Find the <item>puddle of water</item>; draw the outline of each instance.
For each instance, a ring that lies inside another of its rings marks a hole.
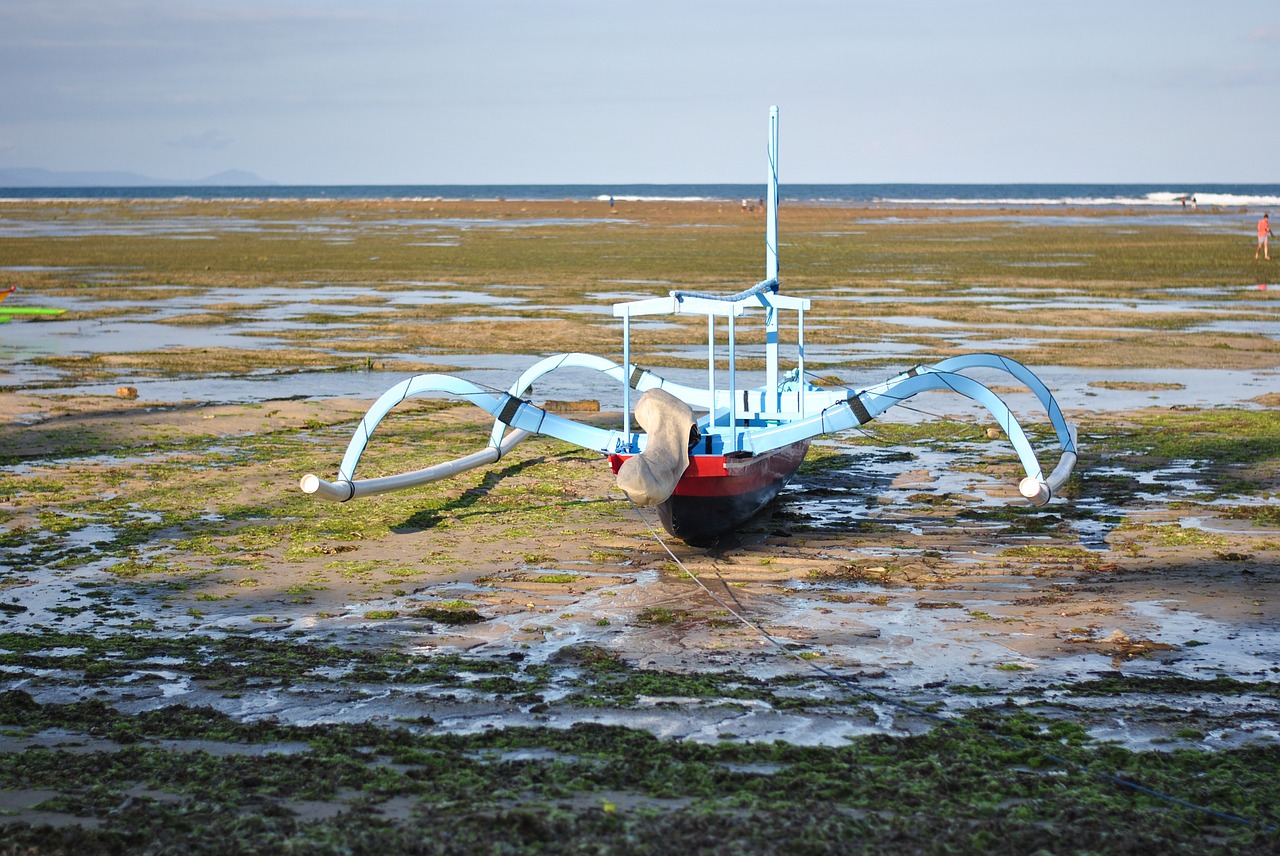
[[[923,316],[878,316],[874,320],[884,323],[915,328],[946,328],[960,326],[957,322]]]
[[[62,533],[63,543],[71,547],[90,547],[95,544],[108,543],[114,540],[118,534],[115,528],[102,524],[89,524],[78,529]]]
[[[1280,635],[1275,621],[1228,624],[1187,609],[1183,601],[1174,600],[1132,601],[1127,608],[1137,617],[1148,620],[1155,628],[1151,638],[1155,641],[1180,646],[1192,639],[1199,644],[1183,650],[1177,663],[1161,665],[1165,671],[1190,677],[1204,677],[1208,674],[1229,674],[1247,682],[1250,676],[1273,679],[1273,670],[1280,661]]]
[[[274,400],[297,399],[352,398],[372,400],[388,388],[407,378],[408,374],[374,370],[375,371],[273,373],[245,376],[184,378],[168,380],[141,376],[121,375],[108,382],[63,386],[50,390],[58,394],[114,397],[117,385],[128,385],[139,389],[138,400],[144,402],[171,403],[187,401],[199,401],[211,404],[255,403]]]
[[[1270,338],[1280,340],[1280,321],[1262,320],[1241,321],[1225,320],[1219,320],[1188,328],[1189,333],[1214,332],[1241,334],[1254,334],[1266,336]]]
[[[837,289],[822,299],[875,305],[888,304],[942,305],[962,303],[999,303],[1002,310],[1022,312],[1089,311],[1122,311],[1150,314],[1220,314],[1267,313],[1274,310],[1276,305],[1267,292],[1259,292],[1256,287],[1223,286],[1218,288],[1194,290],[1151,289],[1150,293],[1163,295],[1176,294],[1184,299],[1171,299],[1167,297],[1127,297],[1121,300],[1096,298],[1080,293],[1078,289],[1058,288],[1050,289],[971,287],[962,292],[943,295],[908,295],[880,289],[855,290],[851,289]],[[1251,300],[1241,299],[1241,293],[1264,294],[1269,296]],[[1059,266],[1063,263],[1016,263],[1027,266]],[[1019,300],[1009,300],[1015,294]]]
[[[1004,223],[1016,228],[1054,226],[1104,227],[1116,232],[1127,234],[1132,232],[1122,227],[1142,226],[1146,227],[1181,228],[1209,234],[1240,235],[1242,231],[1247,232],[1247,225],[1234,218],[1212,214],[1177,211],[1166,213],[1108,215],[1104,218],[1078,215],[1045,213],[1027,214],[1012,213],[971,216],[962,214],[950,215],[942,212],[916,220],[895,217],[865,218],[851,221],[859,225],[872,225],[895,222],[914,223]],[[1028,204],[1056,204],[1058,200],[1028,200]]]
[[[1196,529],[1211,533],[1232,534],[1246,533],[1252,535],[1274,534],[1276,530],[1261,527],[1249,520],[1238,520],[1209,517],[1188,516],[1179,520],[1178,525],[1183,528],[1190,529]],[[1246,506],[1262,506],[1269,505],[1268,501],[1259,499],[1250,500],[1242,498],[1241,501],[1232,500],[1232,505]]]
[[[59,302],[58,307],[87,312],[109,309],[132,308],[146,312],[151,319],[158,320],[205,312],[223,312],[224,306],[233,306],[234,318],[241,323],[250,320],[268,324],[284,319],[318,313],[352,315],[384,311],[395,306],[411,306],[446,303],[490,305],[527,303],[527,298],[510,293],[499,295],[487,290],[464,290],[449,282],[392,281],[383,286],[366,286],[307,283],[303,287],[217,288],[195,290],[180,286],[168,286],[170,296],[143,300],[126,300],[87,296]],[[152,290],[163,292],[167,287],[159,286]]]
[[[1097,369],[1076,367],[1036,366],[1035,372],[1053,392],[1063,408],[1069,410],[1101,410],[1116,411],[1148,406],[1154,402],[1163,407],[1242,406],[1251,399],[1280,387],[1280,373],[1275,370],[1253,370],[1110,368]],[[1182,389],[1135,390],[1109,389],[1097,386],[1104,383],[1164,384],[1171,382],[1182,384]]]
[[[935,295],[925,296],[887,293],[881,290],[861,293],[838,292],[823,296],[823,301],[836,301],[867,304],[919,304],[936,305],[941,299]],[[973,294],[948,294],[943,300],[950,303],[999,303],[1007,299],[999,295]]]
[[[616,219],[566,218],[491,219],[483,218],[396,218],[357,222],[341,218],[309,218],[305,220],[265,220],[218,216],[179,216],[126,220],[111,216],[104,218],[87,217],[52,220],[24,218],[18,215],[0,219],[0,238],[160,237],[173,239],[212,238],[218,233],[264,234],[285,237],[302,235],[350,240],[361,234],[396,232],[414,234],[481,229],[512,231],[520,229],[605,223],[616,225],[630,222]]]
[[[487,294],[480,292],[450,291],[431,291],[430,293],[415,295],[398,295],[390,301],[396,305],[429,305],[439,303],[453,303],[487,305],[520,304],[528,303],[526,298],[508,295],[501,296]]]
[[[124,353],[182,347],[202,348],[225,347],[257,350],[280,345],[278,340],[244,335],[222,328],[182,327],[156,323],[111,319],[107,320],[74,320],[49,323],[9,325],[0,344],[0,359],[21,384],[31,374],[24,362],[36,357]]]

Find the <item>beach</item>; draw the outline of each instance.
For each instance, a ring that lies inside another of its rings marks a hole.
[[[821,853],[853,840],[923,846],[942,828],[979,850],[1033,852],[1070,836],[1088,850],[1116,843],[1188,853],[1265,850],[1273,839],[1280,658],[1280,319],[1275,268],[1252,259],[1253,210],[1228,204],[1153,210],[1138,206],[783,205],[780,220],[783,292],[813,299],[804,355],[810,371],[857,388],[956,354],[990,351],[1018,359],[1043,377],[1080,433],[1081,460],[1063,495],[1037,510],[1017,496],[1017,459],[990,417],[955,396],[930,391],[891,417],[817,442],[795,480],[765,513],[711,550],[684,546],[622,496],[600,456],[544,437],[528,440],[495,465],[412,491],[334,505],[301,493],[300,476],[334,474],[355,424],[381,391],[416,372],[447,372],[501,390],[544,355],[577,350],[622,359],[612,303],[684,288],[733,293],[762,279],[763,212],[729,200],[44,199],[0,202],[0,288],[19,287],[8,302],[67,310],[0,326],[0,821],[18,847],[83,850],[149,833],[173,848],[197,834],[260,849],[303,840],[336,848],[354,838],[399,847],[435,827],[452,831],[418,852],[466,852],[560,841],[568,853],[625,840],[636,850],[732,844],[763,851],[801,830]],[[459,401],[406,401],[378,430],[361,475],[386,475],[481,449],[493,420]],[[679,378],[706,372],[699,327],[667,318],[632,328],[637,360]],[[598,425],[620,419],[621,391],[569,372],[532,392]],[[1050,439],[1025,391],[996,387],[1041,447]],[[1099,778],[1103,770],[1238,819],[1226,821]],[[761,373],[762,334],[742,331],[739,371]]]

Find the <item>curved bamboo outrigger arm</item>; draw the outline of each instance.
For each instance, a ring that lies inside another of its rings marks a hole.
[[[1044,505],[1069,478],[1077,459],[1075,432],[1066,422],[1056,403],[1046,409],[1057,431],[1062,452],[1059,463],[1047,478],[1020,423],[1001,399],[987,387],[967,376],[933,367],[906,374],[859,392],[850,392],[846,399],[826,408],[818,415],[784,425],[759,429],[744,437],[744,450],[758,453],[806,438],[849,429],[865,424],[892,407],[926,390],[949,389],[976,402],[986,408],[1000,425],[1012,443],[1026,474],[1018,486],[1021,495],[1034,505]]]
[[[1075,438],[1056,399],[1046,385],[1028,368],[1020,362],[1004,356],[988,353],[980,353],[951,357],[930,366],[919,365],[896,377],[867,388],[871,392],[889,388],[912,376],[927,372],[955,372],[970,368],[989,368],[1003,371],[1022,382],[1039,400],[1056,432],[1060,444],[1065,451],[1075,449]]]
[[[1078,448],[1075,429],[1068,423],[1054,396],[1037,376],[1019,362],[1001,356],[990,354],[976,354],[950,358],[934,366],[922,367],[918,374],[892,386],[881,395],[894,394],[895,400],[877,413],[925,389],[947,388],[979,402],[994,416],[1014,446],[1028,475],[1019,482],[1019,490],[1023,497],[1036,506],[1044,505],[1068,480],[1077,461]],[[1061,453],[1058,463],[1046,478],[1024,431],[1003,400],[982,384],[952,369],[983,367],[1000,369],[1023,382],[1040,400],[1055,431]],[[940,383],[920,382],[919,378],[939,378]],[[981,395],[970,394],[973,389],[981,390]],[[1034,462],[1034,470],[1029,466],[1028,462]]]
[[[951,357],[931,366],[917,366],[905,373],[864,390],[864,394],[882,394],[911,378],[926,373],[947,373],[972,368],[990,368],[1005,372],[1023,383],[1039,400],[1054,429],[1062,454],[1058,464],[1047,478],[1034,479],[1029,476],[1020,486],[1020,492],[1035,505],[1043,505],[1069,478],[1077,461],[1078,445],[1076,430],[1067,421],[1057,400],[1041,379],[1022,363],[1004,356],[987,353]]]
[[[545,434],[585,447],[608,453],[629,440],[619,433],[577,423],[549,413],[510,394],[489,392],[467,381],[447,375],[429,374],[415,376],[392,387],[377,399],[357,426],[341,463],[336,481],[330,482],[310,473],[303,477],[300,486],[303,492],[339,502],[434,482],[498,460],[531,434]],[[446,393],[464,398],[495,416],[499,424],[517,429],[483,450],[453,461],[393,476],[360,480],[355,479],[355,469],[377,426],[396,405],[409,398],[435,393]]]
[[[559,354],[544,358],[526,370],[510,388],[507,394],[521,399],[539,378],[563,368],[579,368],[597,371],[619,383],[627,383],[634,389],[642,393],[651,389],[661,389],[667,391],[694,407],[709,409],[711,396],[707,390],[677,383],[634,364],[627,370],[620,364],[595,355],[578,352]],[[491,445],[497,445],[502,441],[507,425],[500,420],[496,420],[490,438]]]
[[[1055,431],[1062,454],[1058,463],[1043,484],[1048,493],[1038,501],[1027,492],[1032,486],[1023,484],[1019,490],[1036,505],[1043,505],[1070,477],[1078,458],[1078,443],[1076,429],[1068,423],[1056,398],[1040,378],[1024,365],[1013,359],[999,355],[984,353],[949,358],[929,368],[936,371],[947,371],[966,368],[983,367],[1001,370],[1022,381],[1041,403]]]

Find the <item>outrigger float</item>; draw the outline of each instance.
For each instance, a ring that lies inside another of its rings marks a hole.
[[[1076,436],[1051,392],[1031,370],[1007,357],[991,354],[960,355],[929,366],[919,366],[865,389],[819,387],[806,381],[804,323],[810,300],[780,293],[777,246],[778,110],[770,110],[766,215],[766,279],[741,293],[725,296],[674,290],[664,297],[613,304],[613,315],[622,322],[622,363],[580,352],[549,356],[527,369],[506,393],[487,390],[465,380],[444,374],[419,374],[388,389],[368,410],[350,441],[334,482],[310,474],[301,479],[302,491],[337,502],[425,485],[497,461],[531,434],[551,436],[600,453],[611,464],[619,486],[636,505],[654,506],[669,533],[694,546],[707,546],[744,523],[777,496],[798,470],[813,438],[856,428],[921,392],[948,389],[985,406],[1010,440],[1025,472],[1018,490],[1032,505],[1044,505],[1069,478],[1077,458]],[[356,479],[356,468],[378,425],[399,403],[411,397],[443,394],[461,397],[496,417],[487,448],[465,457],[392,477]],[[701,389],[674,382],[631,362],[631,319],[655,315],[705,316],[707,327],[707,386]],[[614,430],[584,424],[542,409],[524,398],[539,378],[568,367],[593,370],[622,387],[623,407],[620,429]],[[1021,383],[1037,397],[1055,432],[1060,455],[1057,465],[1047,477],[1021,424],[995,392],[962,372],[973,369],[999,369]],[[736,366],[737,324],[748,313],[762,315],[765,340],[765,384],[739,389]],[[779,366],[780,313],[795,312],[797,365],[784,373]],[[727,374],[717,372],[717,324],[727,328]],[[633,413],[642,431],[632,430],[632,393],[638,394]]]

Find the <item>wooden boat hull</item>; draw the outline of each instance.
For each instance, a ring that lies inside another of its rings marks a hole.
[[[773,500],[791,479],[805,458],[810,443],[807,439],[761,454],[691,455],[689,465],[671,496],[657,507],[661,522],[669,533],[693,546],[708,546],[721,536],[739,526]],[[615,472],[628,456],[610,455],[610,461]]]

